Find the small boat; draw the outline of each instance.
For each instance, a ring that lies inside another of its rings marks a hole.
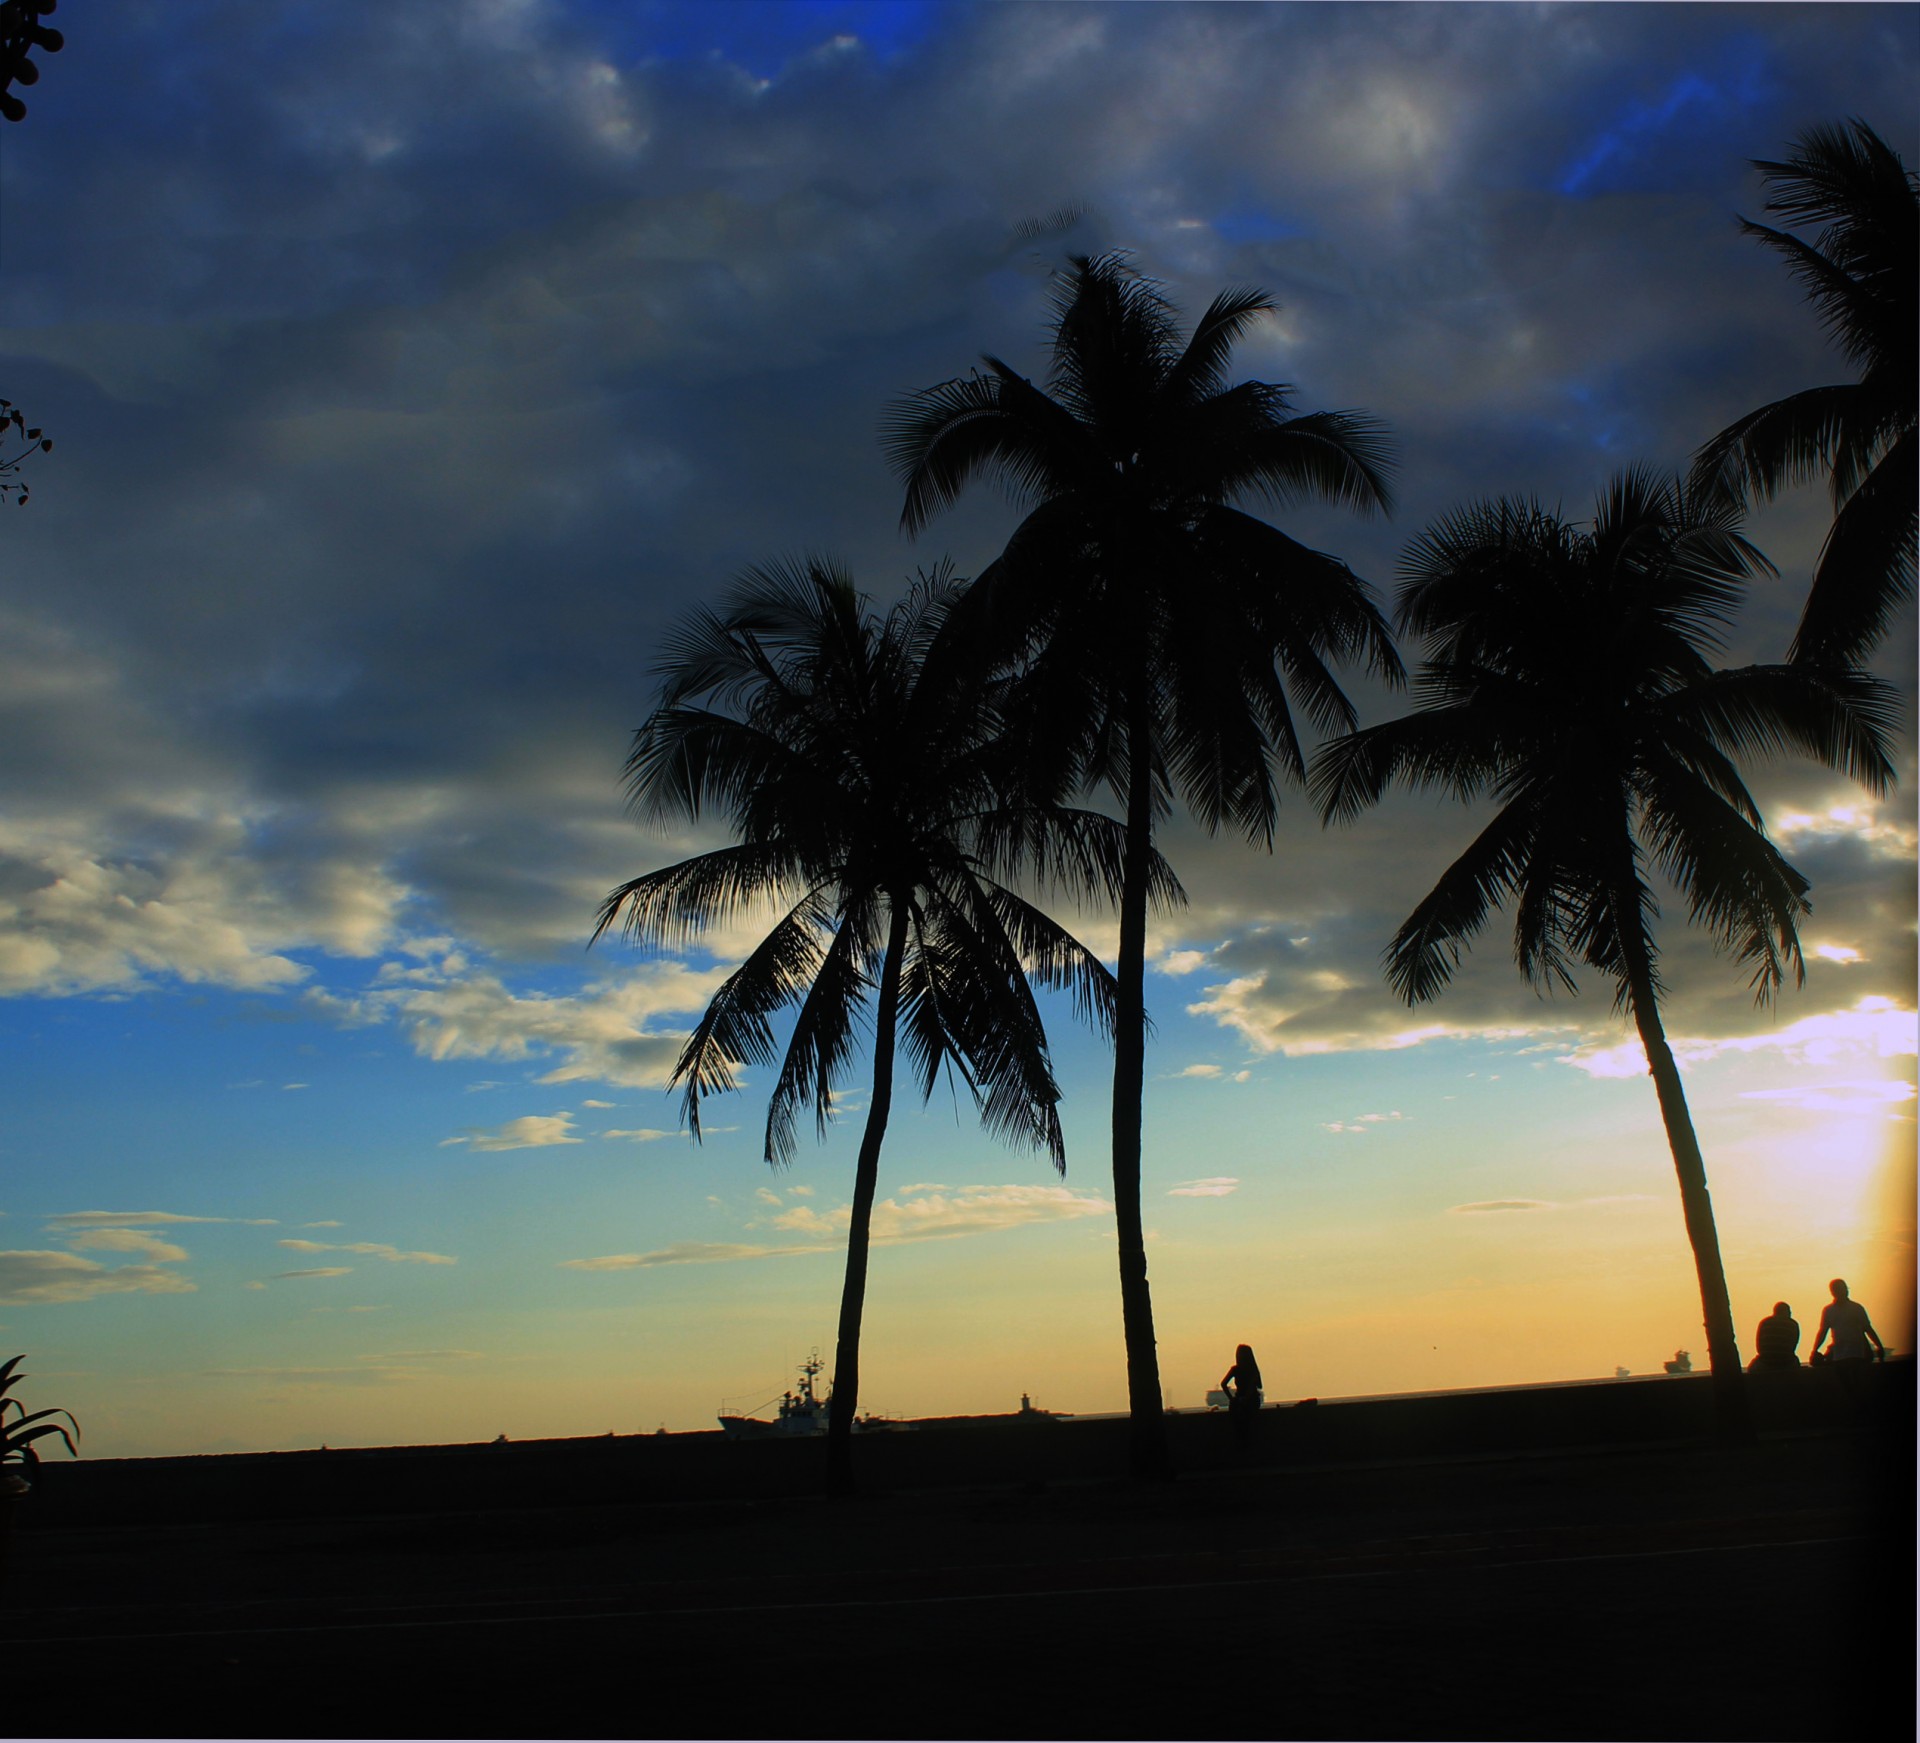
[[[1689,1352],[1683,1349],[1676,1351],[1674,1358],[1663,1363],[1664,1372],[1669,1375],[1682,1375],[1691,1373],[1692,1367]]]

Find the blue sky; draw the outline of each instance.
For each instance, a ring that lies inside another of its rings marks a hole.
[[[1245,374],[1295,384],[1302,407],[1367,407],[1396,432],[1401,501],[1390,522],[1301,507],[1284,524],[1392,593],[1400,548],[1441,512],[1498,491],[1584,510],[1618,464],[1670,466],[1751,405],[1845,372],[1777,262],[1738,234],[1764,195],[1749,166],[1813,123],[1864,115],[1913,163],[1920,10],[1907,6],[592,5],[564,0],[401,0],[371,28],[328,7],[108,3],[75,17],[0,156],[0,388],[57,438],[0,529],[0,1338],[104,1454],[707,1426],[721,1398],[760,1403],[834,1327],[842,1211],[861,1106],[782,1175],[759,1161],[760,1082],[712,1104],[696,1150],[662,1084],[685,1029],[747,935],[675,962],[586,938],[608,887],[718,839],[644,831],[621,812],[619,770],[666,628],[752,562],[831,551],[883,602],[942,555],[976,571],[1013,523],[988,491],[909,544],[874,433],[887,401],[996,353],[1039,371],[1049,274],[1073,251],[1125,246],[1191,315],[1225,284],[1262,284],[1281,308],[1240,350]],[[1379,947],[1475,825],[1459,807],[1406,797],[1331,835],[1293,800],[1272,858],[1176,824],[1166,842],[1191,901],[1153,931],[1146,1210],[1169,1402],[1192,1406],[1247,1339],[1283,1397],[1645,1371],[1701,1334],[1658,1112],[1604,987],[1542,1004],[1490,929],[1446,1000],[1408,1014],[1378,980]],[[1890,801],[1793,765],[1754,771],[1774,835],[1815,883],[1807,986],[1763,1013],[1670,901],[1660,940],[1743,1334],[1783,1294],[1809,1319],[1835,1273],[1911,1343],[1915,834],[1910,729]],[[862,1401],[894,1413],[1123,1403],[1105,1124],[1107,1058],[1059,1013],[1070,1172],[994,1147],[951,1102],[897,1114],[884,1160]],[[1779,657],[1826,517],[1810,488],[1755,518],[1781,580],[1753,589],[1727,660]],[[1912,613],[1878,659],[1913,708]],[[1397,705],[1355,681],[1369,719]]]

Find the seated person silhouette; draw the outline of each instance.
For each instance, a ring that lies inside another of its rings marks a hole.
[[[1884,1343],[1872,1326],[1864,1307],[1850,1299],[1848,1286],[1842,1278],[1830,1282],[1831,1302],[1823,1309],[1812,1353],[1814,1358],[1820,1358],[1822,1345],[1831,1335],[1832,1343],[1825,1359],[1834,1362],[1866,1360],[1871,1353],[1883,1359],[1886,1352]]]
[[[1792,1317],[1790,1306],[1784,1302],[1777,1302],[1771,1315],[1761,1321],[1757,1329],[1755,1343],[1757,1352],[1749,1366],[1749,1371],[1793,1370],[1801,1367],[1797,1353],[1801,1329]]]

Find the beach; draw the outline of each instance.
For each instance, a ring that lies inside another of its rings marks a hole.
[[[724,1443],[718,1435],[50,1466],[12,1536],[3,1611],[14,1736],[1777,1738],[1911,1736],[1913,1716],[1913,1375],[1907,1360],[1843,1376],[1811,1370],[1754,1391],[1758,1443],[1718,1445],[1704,1375],[1638,1387],[1583,1386],[1269,1409],[1244,1456],[1218,1414],[1175,1417],[1176,1482],[1141,1486],[1122,1478],[1124,1421],[987,1419],[862,1438],[863,1495],[838,1504],[814,1496],[819,1443]]]

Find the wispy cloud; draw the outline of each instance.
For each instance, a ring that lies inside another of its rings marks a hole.
[[[1449,1207],[1448,1214],[1479,1214],[1525,1212],[1558,1209],[1553,1202],[1534,1199],[1507,1199],[1501,1200],[1469,1202]]]
[[[74,1250],[107,1251],[139,1254],[151,1263],[178,1263],[190,1257],[185,1249],[137,1229],[105,1227],[86,1227],[73,1234],[69,1243]]]
[[[1761,1101],[1812,1111],[1859,1112],[1879,1107],[1903,1106],[1917,1100],[1914,1084],[1895,1080],[1848,1080],[1818,1084],[1742,1092],[1742,1099]]]
[[[589,1272],[620,1271],[671,1265],[716,1263],[763,1258],[790,1257],[838,1250],[836,1243],[773,1245],[684,1241],[647,1252],[562,1261],[557,1267]]]
[[[362,1354],[348,1363],[328,1365],[263,1365],[201,1369],[202,1377],[291,1387],[300,1390],[341,1386],[354,1387],[383,1384],[417,1384],[430,1380],[445,1367],[483,1359],[483,1352],[460,1349],[422,1349]]]
[[[1015,1185],[971,1186],[952,1191],[930,1189],[915,1194],[903,1188],[901,1197],[877,1201],[872,1212],[871,1237],[875,1245],[984,1234],[1027,1225],[1111,1214],[1112,1204],[1095,1194],[1079,1192],[1064,1186]],[[850,1220],[850,1209],[846,1206],[824,1215],[805,1205],[794,1207],[773,1219],[774,1226],[798,1233],[841,1234]]]
[[[573,1134],[573,1116],[570,1111],[552,1115],[520,1117],[493,1129],[470,1128],[465,1133],[441,1140],[441,1147],[466,1144],[476,1151],[491,1152],[579,1143],[584,1141]]]
[[[957,1190],[923,1184],[900,1189],[900,1196],[880,1201],[874,1208],[870,1238],[875,1246],[985,1234],[1027,1225],[1111,1214],[1111,1205],[1099,1197],[1062,1187],[1017,1185],[964,1187]],[[723,1243],[684,1241],[651,1251],[562,1261],[560,1268],[593,1272],[790,1257],[842,1251],[851,1210],[844,1206],[823,1215],[806,1205],[796,1205],[771,1218],[772,1227],[803,1238],[791,1243]],[[763,1187],[755,1190],[762,1203],[778,1203],[778,1195]]]
[[[454,1256],[424,1251],[403,1251],[389,1244],[367,1242],[345,1243],[327,1243],[290,1238],[280,1240],[277,1244],[286,1249],[306,1253],[337,1251],[376,1257],[391,1262],[436,1265],[451,1265],[458,1262]]]
[[[0,1252],[0,1305],[39,1305],[69,1303],[111,1294],[136,1293],[158,1294],[194,1292],[196,1284],[158,1263],[110,1267],[67,1251],[18,1250]]]
[[[271,1274],[276,1279],[332,1278],[351,1274],[353,1267],[317,1267],[291,1270]]]
[[[274,1226],[276,1218],[237,1218],[191,1215],[149,1210],[145,1211],[85,1211],[59,1214],[45,1219],[49,1228],[73,1228],[89,1226],[120,1226],[170,1224],[236,1224],[244,1226]]]
[[[1339,1134],[1364,1135],[1382,1125],[1400,1122],[1408,1117],[1396,1110],[1391,1112],[1362,1114],[1346,1121],[1322,1122],[1322,1129]]]
[[[1920,1016],[1884,996],[1865,996],[1849,1009],[1816,1014],[1766,1033],[1708,1038],[1668,1037],[1677,1061],[1683,1066],[1700,1064],[1730,1053],[1777,1052],[1799,1064],[1826,1065],[1848,1057],[1890,1059],[1915,1055],[1920,1049]],[[1563,1061],[1597,1078],[1639,1077],[1646,1074],[1645,1054],[1637,1039],[1613,1046],[1582,1048],[1561,1056]]]
[[[1168,1191],[1168,1196],[1196,1197],[1221,1197],[1229,1195],[1236,1190],[1241,1181],[1236,1177],[1209,1177],[1180,1183]]]

